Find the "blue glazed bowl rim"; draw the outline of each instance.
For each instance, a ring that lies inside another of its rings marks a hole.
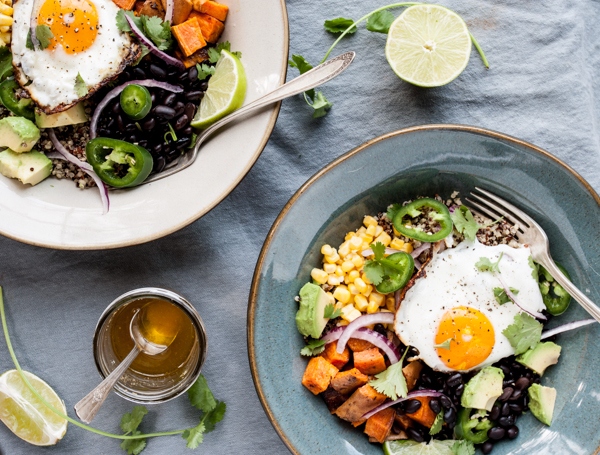
[[[396,136],[423,131],[455,131],[486,135],[492,138],[522,146],[540,154],[562,166],[569,173],[576,177],[600,206],[600,197],[586,180],[567,164],[547,151],[530,143],[505,134],[484,128],[466,125],[452,124],[432,124],[409,127],[384,134],[368,141],[336,159],[317,172],[300,187],[283,208],[270,229],[259,255],[253,276],[249,297],[247,316],[247,338],[248,354],[251,372],[256,391],[267,417],[283,442],[294,455],[302,455],[291,443],[279,425],[270,407],[266,396],[262,388],[257,368],[254,341],[255,310],[264,262],[271,243],[281,223],[290,209],[308,188],[334,168],[346,160],[377,143]],[[599,455],[600,447],[592,454]]]

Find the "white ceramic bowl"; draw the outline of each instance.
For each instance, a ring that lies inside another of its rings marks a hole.
[[[203,145],[196,161],[191,167],[177,174],[158,181],[132,189],[110,192],[110,212],[103,216],[98,189],[79,190],[72,181],[49,178],[34,187],[0,176],[0,234],[30,244],[59,249],[108,249],[144,243],[177,231],[204,215],[228,195],[242,179],[260,155],[273,129],[279,110],[279,104],[267,110],[225,128]],[[221,0],[230,10],[222,40],[230,40],[233,50],[242,52],[242,61],[247,75],[248,85],[245,103],[249,103],[282,84],[285,79],[288,54],[288,27],[285,0]]]

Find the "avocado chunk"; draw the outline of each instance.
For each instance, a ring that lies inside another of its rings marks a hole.
[[[54,114],[45,114],[36,110],[35,116],[36,124],[41,128],[53,128],[61,126],[65,126],[75,124],[84,123],[88,121],[88,119],[82,101],[74,106],[65,111]]]
[[[503,381],[504,375],[501,369],[494,367],[487,367],[483,369],[468,382],[461,397],[461,405],[466,408],[483,409],[490,411],[496,400],[503,392]]]
[[[6,117],[0,120],[0,147],[7,147],[18,153],[30,151],[40,138],[40,131],[34,123],[23,117]]]
[[[24,184],[36,185],[51,174],[53,167],[52,161],[43,154],[36,151],[21,153],[16,153],[9,149],[0,152],[0,173],[6,177],[18,179]]]
[[[539,342],[535,347],[516,357],[517,362],[529,368],[541,376],[542,376],[546,368],[551,365],[557,364],[561,351],[561,347],[552,342]]]
[[[542,386],[534,382],[528,389],[529,401],[529,408],[534,416],[543,423],[550,426],[551,424],[557,393],[556,389],[549,387]]]
[[[310,283],[306,283],[299,292],[300,298],[300,307],[296,315],[296,321],[297,327],[300,333],[305,336],[310,336],[316,339],[320,337],[328,321],[324,316],[325,307],[330,303],[329,298],[326,293],[320,286]]]

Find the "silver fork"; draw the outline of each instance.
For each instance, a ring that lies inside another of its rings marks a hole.
[[[163,171],[149,176],[142,184],[151,183],[179,172],[188,167],[196,160],[201,146],[210,135],[223,126],[249,113],[286,98],[304,92],[321,85],[329,81],[345,71],[355,58],[355,52],[347,52],[323,63],[278,88],[257,100],[233,112],[203,131],[199,132],[193,149],[168,165]]]
[[[470,205],[494,219],[503,216],[517,228],[516,237],[519,243],[529,246],[534,260],[545,268],[550,274],[596,321],[600,322],[600,309],[564,275],[555,264],[551,257],[549,249],[549,239],[539,224],[524,212],[505,200],[483,189],[477,187],[475,188],[481,195],[471,192],[471,196],[477,200],[466,198]]]

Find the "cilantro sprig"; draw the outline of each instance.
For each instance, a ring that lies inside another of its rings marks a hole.
[[[511,345],[515,350],[515,356],[525,352],[529,349],[533,349],[541,339],[541,336],[543,325],[527,313],[520,313],[514,316],[514,322],[503,330],[502,333],[509,341]]]
[[[325,307],[324,312],[324,318],[330,319],[334,319],[342,315],[342,313],[341,309],[336,309],[334,305],[330,303]]]
[[[137,429],[143,418],[148,412],[145,406],[135,406],[132,413],[127,413],[123,415],[120,426],[126,436],[127,435],[131,434],[137,436],[143,433]],[[130,455],[138,455],[146,446],[146,441],[145,437],[140,439],[132,439],[124,440],[119,446]]]
[[[77,95],[77,96],[82,97],[88,94],[88,89],[87,85],[81,76],[79,72],[78,73],[75,80],[75,91]]]
[[[454,455],[475,455],[475,450],[474,444],[472,441],[464,440],[458,440],[452,445],[451,449]]]
[[[389,397],[393,400],[397,400],[398,396],[405,398],[408,393],[408,386],[402,368],[403,362],[409,347],[407,346],[400,361],[392,365],[382,372],[375,375],[375,380],[370,381],[370,385],[379,392]]]
[[[303,347],[300,353],[303,356],[314,356],[319,354],[324,351],[326,342],[323,340],[317,340],[311,339],[304,348]]]
[[[36,26],[35,30],[35,34],[38,41],[42,50],[50,46],[52,40],[54,36],[49,26],[45,24],[41,24]],[[26,47],[31,50],[36,50],[31,36],[31,30],[29,30],[26,39]]]
[[[151,17],[144,15],[137,16],[131,11],[127,11],[120,9],[116,16],[117,27],[122,31],[127,32],[131,32],[131,28],[125,17],[125,13],[130,17],[137,28],[156,45],[159,50],[163,51],[170,50],[173,45],[173,40],[169,21],[164,21],[158,16]]]
[[[445,341],[439,344],[432,346],[435,348],[450,350],[450,345],[453,340],[454,342],[454,338],[450,338]]]
[[[322,92],[317,92],[313,89],[304,92],[304,96],[306,103],[314,109],[313,118],[318,118],[327,115],[327,110],[331,108],[332,104],[328,102]],[[298,69],[301,75],[314,68],[302,56],[294,54],[289,62],[289,65]]]
[[[465,238],[469,240],[475,240],[477,232],[481,229],[497,223],[502,220],[502,217],[490,223],[484,225],[478,224],[473,215],[469,209],[466,206],[462,205],[455,209],[453,213],[451,213],[451,218],[458,232],[464,235]]]
[[[443,420],[443,416],[444,412],[440,411],[437,415],[430,429],[429,433],[430,435],[434,435],[440,432],[442,428],[444,422]]]
[[[405,272],[405,268],[385,258],[385,245],[379,241],[370,246],[374,254],[373,259],[366,261],[363,267],[364,272],[368,279],[376,286],[382,282],[386,276],[390,276],[403,273]]]
[[[479,271],[488,271],[492,273],[500,273],[499,264],[503,256],[502,252],[497,262],[492,262],[489,258],[485,257],[480,257],[479,261],[475,265]]]
[[[498,304],[502,305],[511,301],[510,297],[507,294],[505,289],[500,287],[494,287],[493,292],[495,296],[495,298],[498,303]],[[516,295],[520,292],[517,289],[510,287],[510,291],[515,295]]]
[[[219,43],[213,48],[208,49],[208,55],[210,63],[216,64],[220,60],[221,56],[221,51],[224,50],[230,52],[238,58],[242,58],[242,53],[238,51],[231,51],[231,45],[229,41],[224,41],[226,42]]]

